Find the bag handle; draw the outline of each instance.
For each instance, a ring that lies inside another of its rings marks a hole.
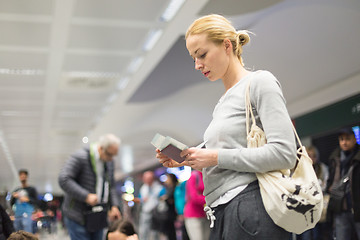
[[[246,89],[245,96],[246,119],[246,130],[247,136],[250,132],[250,127],[249,129],[250,121],[249,114],[251,117],[253,126],[255,124],[256,124],[255,118],[253,113],[250,98],[250,86],[251,80],[249,80],[248,84]]]
[[[248,135],[250,131],[249,127],[250,123],[250,119],[249,115],[251,116],[252,124],[253,125],[257,124],[256,123],[254,115],[252,109],[250,97],[250,86],[251,80],[249,80],[246,88],[245,97],[245,105],[246,111],[245,109],[246,115],[246,131],[247,135]],[[296,130],[294,126],[294,124],[291,124],[293,131],[299,144],[301,150],[302,148],[303,150],[303,146],[298,135]]]

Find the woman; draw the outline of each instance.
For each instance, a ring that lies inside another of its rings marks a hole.
[[[160,213],[159,211],[159,204],[156,210],[158,210],[154,212],[152,224],[153,224],[153,229],[157,230],[165,236],[169,240],[176,240],[176,234],[175,223],[177,216],[175,205],[174,192],[178,182],[176,175],[170,173],[166,175],[166,181],[164,182],[165,188],[159,193],[160,201],[165,205]]]
[[[139,240],[134,228],[133,224],[129,221],[127,220],[121,219],[119,220],[115,220],[110,226],[107,232],[106,236],[106,240]]]
[[[205,199],[203,195],[204,186],[201,171],[193,170],[190,177],[187,181],[186,186],[186,203],[184,211],[185,223],[186,229],[191,240],[209,240],[209,232],[210,232],[205,213],[203,210],[205,203]]]
[[[278,81],[270,72],[266,71],[251,72],[245,69],[242,59],[242,47],[250,41],[247,31],[236,31],[229,21],[220,15],[208,15],[195,20],[188,29],[186,35],[186,46],[195,64],[195,68],[211,81],[222,80],[226,91],[215,107],[212,120],[204,134],[204,140],[206,148],[191,148],[181,151],[181,155],[187,158],[181,165],[169,158],[157,149],[157,158],[166,167],[177,167],[183,165],[188,165],[195,169],[202,170],[204,183],[204,193],[206,201],[208,217],[214,220],[213,212],[216,218],[210,234],[210,239],[274,239],[278,240],[289,239],[290,234],[275,224],[264,209],[255,173],[294,167],[296,158],[296,146],[290,118],[285,105],[285,101]],[[250,93],[251,103],[253,107],[257,125],[264,130],[267,140],[267,144],[259,148],[246,148],[247,142],[245,107],[245,88],[251,82]]]

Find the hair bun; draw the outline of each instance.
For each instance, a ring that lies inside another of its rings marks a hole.
[[[237,35],[239,36],[237,36],[239,40],[239,44],[242,46],[246,45],[250,40],[250,37],[248,33],[246,32],[248,31],[242,30],[241,31],[237,31]]]

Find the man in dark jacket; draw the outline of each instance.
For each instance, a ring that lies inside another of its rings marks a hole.
[[[332,212],[332,209],[328,208],[328,212],[333,214],[333,218],[335,229],[336,240],[350,240],[353,233],[357,235],[360,240],[360,155],[359,146],[356,141],[355,135],[351,128],[345,128],[339,131],[339,147],[331,154],[329,162],[329,172],[328,187],[327,191],[331,193],[331,192],[339,181],[350,171],[349,178],[347,182],[349,191],[346,192],[344,197],[337,212]]]
[[[63,208],[64,220],[70,236],[72,240],[102,240],[104,227],[106,227],[106,212],[108,212],[108,217],[112,220],[121,218],[114,181],[114,166],[113,157],[117,155],[120,143],[120,139],[110,133],[101,137],[98,142],[82,149],[73,154],[62,169],[59,176],[59,184],[65,193]]]
[[[40,203],[36,189],[28,184],[28,171],[25,169],[20,169],[18,173],[19,173],[19,179],[21,183],[21,186],[14,190],[12,194],[12,199],[11,197],[10,203],[13,208],[15,214],[15,218],[14,225],[16,231],[21,230],[28,232],[33,233],[33,222],[31,217],[36,207],[39,207]]]

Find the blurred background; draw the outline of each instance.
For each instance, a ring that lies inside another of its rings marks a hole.
[[[211,119],[212,110],[224,91],[221,81],[211,83],[194,69],[194,64],[185,47],[184,35],[189,24],[201,15],[215,13],[228,17],[239,30],[244,29],[252,32],[250,44],[245,47],[243,57],[246,67],[251,70],[265,69],[271,71],[281,83],[289,112],[304,144],[317,143],[322,161],[326,162],[327,157],[337,144],[337,129],[351,125],[359,140],[360,108],[360,50],[359,46],[360,2],[356,0],[242,0],[131,0],[0,0],[0,193],[4,202],[8,193],[19,185],[17,172],[21,167],[29,170],[29,182],[36,187],[42,198],[62,198],[62,193],[57,182],[59,170],[71,153],[83,145],[97,140],[103,133],[113,133],[122,139],[121,149],[115,159],[119,196],[127,192],[126,187],[131,186],[131,194],[135,194],[141,181],[141,174],[146,170],[156,170],[159,177],[165,172],[156,161],[154,147],[149,143],[156,133],[173,137],[190,146],[194,146],[202,141],[202,135]],[[177,169],[179,176],[188,170]]]

